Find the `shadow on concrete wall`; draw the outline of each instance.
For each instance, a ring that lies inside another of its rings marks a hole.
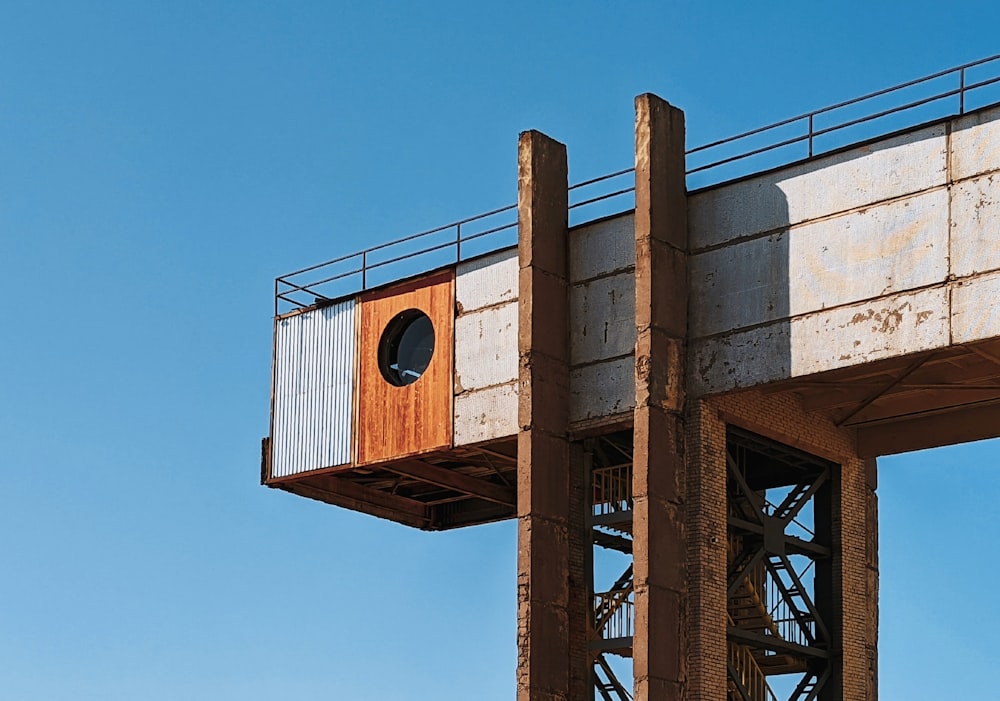
[[[705,235],[694,241],[689,273],[691,294],[689,332],[692,344],[690,378],[696,395],[738,388],[789,375],[791,366],[790,313],[789,209],[785,194],[776,182],[761,181],[758,186],[733,208],[729,223],[735,231],[742,225],[732,223],[746,218],[747,236],[721,234],[718,242]]]

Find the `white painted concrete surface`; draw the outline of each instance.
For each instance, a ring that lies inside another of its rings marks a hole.
[[[516,300],[518,296],[518,258],[516,249],[507,249],[474,260],[460,263],[456,267],[455,287],[456,305],[459,314],[494,305]]]
[[[467,445],[513,435],[517,433],[518,319],[518,261],[516,249],[510,249],[457,265],[456,274],[454,445]]]
[[[995,172],[956,184],[952,190],[951,213],[951,269],[954,276],[961,277],[1000,268],[1000,174]]]
[[[689,199],[688,211],[691,248],[695,250],[770,231],[893,198],[926,190],[946,182],[947,150],[944,125],[937,125],[783,169],[694,194]]]
[[[954,120],[951,137],[951,176],[955,181],[1000,169],[1000,106]]]
[[[489,307],[457,316],[455,324],[455,394],[511,382],[517,379],[518,369],[518,309],[516,301],[494,307]]]
[[[569,234],[569,275],[571,283],[577,283],[612,273],[619,272],[634,268],[635,263],[634,214],[628,213],[622,215],[573,228]]]
[[[981,340],[1000,336],[1000,273],[994,273],[965,280],[953,286],[951,303],[952,319],[952,341],[957,344]]]
[[[455,396],[455,410],[454,441],[455,445],[469,445],[516,434],[518,430],[517,419],[517,382],[466,393]]]
[[[688,374],[690,396],[730,390],[1000,336],[1000,211],[1000,108],[953,120],[950,130],[939,124],[846,152],[692,195],[688,203],[693,246],[707,247],[690,258],[691,305]]]
[[[629,357],[585,366],[571,370],[570,377],[570,421],[574,422],[614,415],[633,409],[635,405],[634,357]]]
[[[572,286],[570,290],[570,363],[575,365],[613,358],[634,352],[636,336],[635,319],[635,278],[633,273],[605,277]]]

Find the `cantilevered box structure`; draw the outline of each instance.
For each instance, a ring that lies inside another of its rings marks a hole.
[[[570,188],[565,146],[536,131],[520,135],[517,205],[277,279],[271,434],[264,442],[262,477],[265,485],[432,531],[518,518],[518,699],[874,699],[877,694],[878,561],[876,456],[1000,435],[1000,119],[996,57],[716,144],[685,151],[684,113],[651,94],[636,98],[635,167]],[[593,577],[594,548],[618,551],[630,562],[607,586]],[[625,680],[614,659],[631,660],[632,680]],[[573,222],[583,203],[602,215]]]

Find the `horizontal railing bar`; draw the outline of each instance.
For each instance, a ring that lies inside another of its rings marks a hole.
[[[327,299],[331,299],[315,291],[316,287],[347,277],[361,274],[364,269],[369,271],[421,255],[456,246],[457,241],[450,241],[415,252],[405,254],[386,260],[367,264],[366,268],[357,268],[307,284],[303,286],[292,283],[283,278],[278,278],[277,282],[286,285],[304,293],[313,295]],[[463,243],[477,239],[498,232],[515,227],[518,222],[514,222],[473,234],[462,239]],[[278,296],[290,302],[298,303],[280,294]]]
[[[812,134],[814,137],[823,135],[854,126],[866,122],[875,120],[893,114],[906,111],[920,106],[958,95],[962,91],[959,89],[955,89],[934,96],[925,98],[897,107],[855,119],[819,130],[814,130]]]
[[[513,222],[508,224],[472,234],[462,239],[462,243],[464,243],[475,240],[482,237],[516,227],[519,223]]]
[[[365,252],[369,253],[422,237],[448,230],[449,229],[493,216],[508,211],[516,209],[517,205],[512,204],[447,224],[420,232],[394,241],[368,248]]]
[[[635,186],[627,188],[595,197],[572,204],[569,207],[570,210],[590,204],[608,199],[635,191]]]
[[[574,184],[568,187],[570,191],[593,184],[604,181],[630,173],[634,172],[635,168],[631,167],[616,172],[600,176]]]
[[[692,173],[779,148],[809,139],[810,135],[814,137],[829,133],[852,126],[865,121],[870,121],[893,113],[905,111],[914,107],[958,94],[962,89],[955,89],[905,105],[891,108],[875,114],[836,124],[819,130],[815,129],[808,131],[802,136],[789,139],[746,152],[687,171]],[[688,151],[687,156],[714,146],[718,146],[736,141],[743,137],[752,135],[814,116],[821,112],[816,112],[798,117],[729,139],[719,141]]]
[[[456,246],[456,241],[450,241],[412,253],[405,254],[386,260],[368,264],[367,269],[370,271],[388,265],[429,253],[447,248]]]
[[[398,239],[371,247],[358,252],[320,263],[285,274],[278,279],[291,277],[352,258],[427,236],[445,231],[454,227],[487,218],[508,211],[517,209],[517,204],[512,204],[437,227],[423,231]]]
[[[968,93],[968,92],[993,84],[1000,83],[1000,76],[992,78],[975,83],[964,86],[964,92]]]
[[[773,144],[766,146],[744,153],[739,154],[717,161],[688,170],[686,174],[692,174],[713,168],[722,165],[740,160],[801,142],[808,141],[810,136],[808,133],[801,136],[795,137]]]
[[[721,166],[806,141],[810,143],[809,156],[817,155],[811,146],[814,139],[894,114],[900,113],[960,95],[959,112],[940,117],[944,119],[966,112],[965,96],[975,90],[1000,83],[1000,76],[983,79],[971,84],[965,84],[965,71],[1000,60],[1000,53],[879,90],[687,150],[687,157],[804,121],[804,133],[687,170],[686,175],[712,170]],[[461,244],[516,227],[516,221],[463,236],[462,226],[518,209],[515,203],[426,230],[288,273],[275,279],[275,299],[299,306],[306,306],[286,295],[294,291],[309,294],[325,300],[329,298],[314,291],[319,286],[355,275],[362,275],[362,288],[367,288],[366,272],[455,246],[455,258],[461,260]],[[958,87],[859,117],[816,129],[815,118],[919,85],[925,85],[938,79],[957,76],[961,82]],[[454,239],[415,251],[405,253],[374,263],[369,262],[369,255],[452,230],[456,229]],[[293,283],[288,279],[313,271],[349,261],[359,257],[362,263],[355,269],[303,285]],[[569,185],[570,191],[600,183],[635,172],[634,166]],[[636,191],[633,186],[593,197],[569,205],[570,210],[621,196]],[[278,291],[281,284],[293,289]]]
[[[283,300],[287,302],[295,305],[301,308],[308,305],[299,302],[299,301],[289,297],[287,297],[283,294],[278,294],[275,298]]]
[[[350,254],[334,259],[303,268],[286,274],[276,279],[284,281],[285,278],[293,277],[314,270],[348,260],[355,257],[359,257],[363,255],[364,251],[360,251],[355,253]]]
[[[425,237],[444,232],[456,227],[462,222],[454,222],[442,226],[431,229],[386,243],[367,248],[364,252],[367,254],[419,239]]]
[[[355,269],[313,282],[306,284],[304,287],[298,288],[309,293],[314,295],[313,288],[350,276],[361,274],[364,269],[359,267]],[[369,264],[368,269],[372,268]]]
[[[275,281],[278,283],[286,285],[297,290],[307,291],[306,288],[294,283],[289,282],[280,278]]]
[[[794,117],[746,132],[735,136],[729,137],[693,148],[686,151],[686,155],[690,155],[722,145],[738,141],[748,137],[752,136],[800,121],[808,119],[813,113],[809,113]]]
[[[700,146],[687,152],[689,154],[697,152],[723,144],[732,142],[802,120],[824,114],[913,86],[924,83],[980,65],[1000,59],[1000,53],[993,56],[915,79],[832,105],[812,111],[714,142]]]
[[[894,92],[896,92],[919,84],[926,83],[953,74],[958,73],[970,66],[966,65],[944,70],[934,74],[915,79],[856,98],[822,108],[812,113],[814,115],[824,114],[830,112]],[[994,58],[1000,58],[999,54]]]

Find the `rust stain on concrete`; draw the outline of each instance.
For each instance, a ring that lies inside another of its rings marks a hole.
[[[905,312],[912,311],[912,307],[909,302],[905,302],[894,308],[883,308],[877,311],[871,308],[864,312],[859,312],[855,314],[847,325],[856,325],[871,322],[875,322],[871,327],[871,333],[892,334],[899,328],[903,321]],[[931,312],[925,312],[929,316]]]

